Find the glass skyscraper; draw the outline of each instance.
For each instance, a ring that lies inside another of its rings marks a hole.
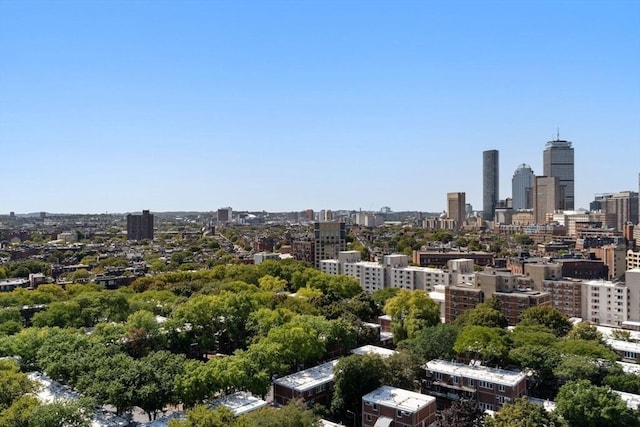
[[[534,174],[529,164],[520,164],[514,173],[512,180],[512,206],[514,211],[533,208],[533,200]]]

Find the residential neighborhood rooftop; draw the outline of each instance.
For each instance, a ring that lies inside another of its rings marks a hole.
[[[333,370],[338,361],[336,359],[323,364],[276,379],[274,383],[299,391],[303,392],[325,383],[332,381],[334,377]]]
[[[425,365],[425,369],[444,373],[448,375],[452,375],[487,381],[498,384],[513,386],[526,378],[525,373],[520,371],[512,371],[501,369],[475,365],[468,365],[437,359],[429,362]]]
[[[435,397],[385,385],[369,393],[362,397],[362,401],[373,403],[400,410],[405,410],[410,412],[414,412],[425,407],[436,400]]]

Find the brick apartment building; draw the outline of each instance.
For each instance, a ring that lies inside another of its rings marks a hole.
[[[436,422],[436,397],[388,386],[383,386],[362,397],[362,427],[385,427],[394,426],[403,427],[426,427]]]
[[[332,361],[277,379],[273,382],[274,388],[274,401],[280,405],[285,405],[290,401],[294,399],[299,399],[311,406],[316,403],[323,405],[330,404],[333,392],[334,375],[333,370],[338,361],[333,359]]]
[[[425,365],[425,379],[422,384],[425,393],[447,400],[456,400],[462,398],[476,400],[482,410],[498,410],[506,402],[511,402],[526,394],[526,376],[524,372],[510,371],[482,366],[467,365],[443,360],[432,360]]]

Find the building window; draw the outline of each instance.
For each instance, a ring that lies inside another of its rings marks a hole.
[[[481,381],[483,380],[479,381],[479,387],[487,389],[489,389],[493,390],[493,385],[492,383],[487,381]]]
[[[505,390],[505,386],[501,384],[498,386],[498,390],[501,392],[504,392]]]
[[[438,381],[442,380],[442,373],[438,372],[437,372],[435,376],[436,380],[438,380]]]
[[[475,381],[472,379],[470,377],[467,381],[467,382],[469,386],[473,386],[475,385]]]

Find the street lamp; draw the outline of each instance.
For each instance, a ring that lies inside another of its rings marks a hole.
[[[347,409],[346,412],[352,416],[353,418],[353,426],[356,427],[356,413],[352,411]]]

